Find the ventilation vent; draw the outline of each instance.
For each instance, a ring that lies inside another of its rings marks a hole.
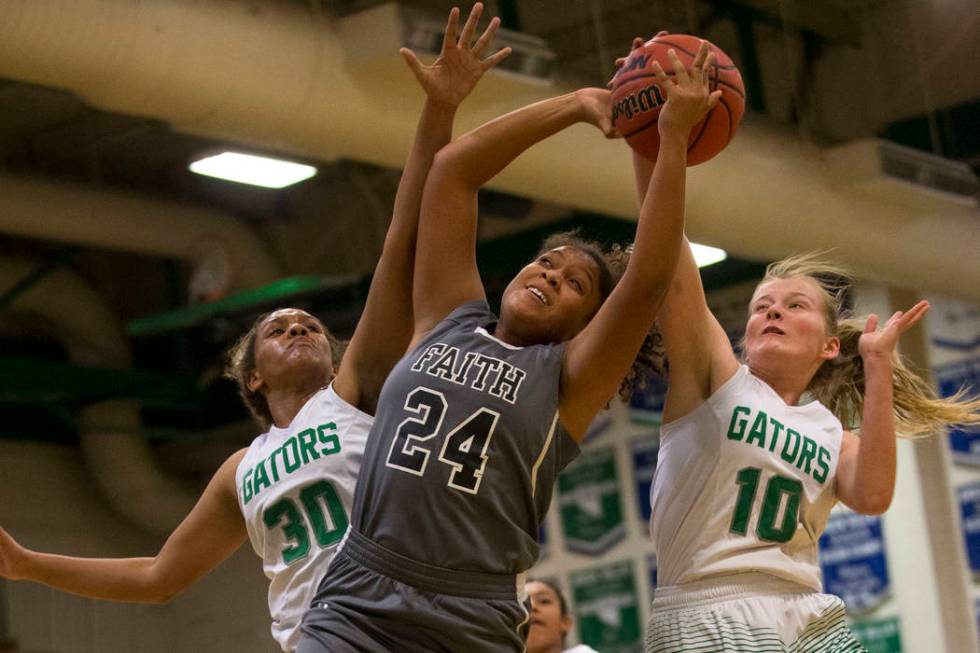
[[[868,193],[880,200],[903,203],[909,202],[950,201],[965,205],[975,205],[980,197],[980,181],[968,165],[887,141],[876,139],[863,139],[827,150],[828,173],[833,183],[861,192]]]
[[[929,188],[936,191],[954,195],[964,198],[976,199],[980,193],[980,180],[968,165],[884,141],[878,141],[881,170],[883,175]]]

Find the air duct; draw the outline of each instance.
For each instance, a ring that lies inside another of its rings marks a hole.
[[[407,32],[398,6],[387,5],[343,18],[314,20],[303,3],[224,0],[73,0],[36,0],[0,3],[0,76],[71,90],[100,109],[167,120],[180,131],[255,144],[310,157],[337,156],[393,167],[401,166],[412,139],[420,92],[396,51]],[[980,229],[975,208],[928,192],[914,193],[915,201],[896,201],[887,189],[874,193],[833,181],[849,171],[836,168],[821,148],[800,141],[795,133],[748,119],[730,148],[710,163],[691,169],[687,194],[690,236],[744,257],[768,259],[816,247],[831,247],[863,277],[922,291],[932,291],[980,301],[980,283],[953,283],[953,279],[980,279]],[[492,183],[493,189],[625,217],[636,214],[626,146],[602,140],[592,128],[573,127],[526,153]],[[459,121],[461,129],[560,91],[509,76],[490,75],[467,102]]]
[[[169,533],[192,508],[196,495],[161,472],[157,467],[146,441],[136,433],[140,424],[138,407],[134,402],[113,400],[91,405],[81,410],[80,425],[81,448],[88,468],[95,482],[114,509],[147,532],[162,534]],[[15,300],[9,311],[29,318],[33,327],[43,329],[64,345],[73,363],[109,367],[128,367],[130,356],[122,330],[115,316],[91,287],[67,270],[58,270],[51,273]],[[32,272],[37,266],[26,260],[0,260],[0,286],[9,287]]]
[[[267,249],[248,228],[232,216],[211,209],[103,189],[0,174],[0,231],[9,234],[178,259],[197,264],[213,258],[227,258],[232,277],[228,283],[239,288],[249,288],[274,280],[279,272]]]

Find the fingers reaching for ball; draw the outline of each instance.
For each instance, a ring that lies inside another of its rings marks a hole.
[[[615,81],[616,76],[618,75],[620,70],[629,58],[629,56],[622,56],[624,57],[619,57],[614,60],[614,67],[616,71],[611,79],[606,83],[607,88],[611,88]],[[645,41],[642,37],[634,37],[631,43],[631,53],[644,45]]]
[[[608,90],[599,88],[583,88],[576,92],[579,100],[580,106],[584,113],[584,120],[599,128],[607,138],[617,138],[621,137],[612,120],[610,103],[611,99],[611,94]]]
[[[658,126],[661,135],[673,131],[686,135],[717,103],[722,91],[710,92],[710,78],[716,55],[711,51],[707,42],[702,40],[690,68],[685,65],[674,48],[669,48],[667,54],[673,69],[673,76],[669,77],[659,63],[655,63],[655,73],[662,90],[667,94],[667,100],[661,111]]]
[[[695,36],[660,32],[646,43],[637,38],[628,57],[616,62],[620,64],[611,85],[613,120],[632,148],[650,160],[656,160],[660,144],[660,133],[668,128],[688,128],[685,108],[677,106],[668,109],[670,95],[672,105],[690,105],[695,114],[704,112],[703,120],[689,127],[688,165],[693,165],[708,160],[722,150],[732,138],[744,112],[745,92],[739,72],[730,58],[715,46]],[[661,112],[665,110],[667,119],[661,123]]]

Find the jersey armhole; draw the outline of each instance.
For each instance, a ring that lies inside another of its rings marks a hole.
[[[703,402],[693,410],[682,416],[666,424],[662,424],[660,429],[661,439],[669,435],[674,431],[693,420],[703,412],[707,410],[711,410],[714,404],[718,402],[722,397],[733,391],[738,382],[749,373],[747,366],[741,363],[735,373],[720,386]]]
[[[337,393],[333,386],[332,380],[326,389],[327,397],[346,408],[355,418],[367,420],[372,423],[375,417],[361,410],[347,401]]]

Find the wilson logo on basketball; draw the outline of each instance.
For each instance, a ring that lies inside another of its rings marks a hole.
[[[612,118],[614,122],[620,117],[624,117],[628,120],[639,114],[659,108],[665,101],[660,88],[655,83],[630,94],[614,104],[612,110]]]
[[[694,62],[702,40],[697,36],[660,32],[654,38],[633,50],[612,80],[612,118],[614,126],[632,148],[651,161],[656,160],[659,151],[660,141],[657,127],[660,109],[666,101],[666,95],[660,86],[653,84],[654,75],[653,62],[657,61],[670,78],[676,71],[668,53],[673,49],[681,64],[689,69]],[[708,73],[710,91],[722,90],[717,104],[702,121],[691,130],[688,143],[687,165],[694,165],[707,161],[723,150],[736,132],[745,108],[745,93],[740,74],[732,60],[719,47],[709,44],[716,58]]]
[[[617,71],[613,77],[614,80],[617,80],[624,75],[630,72],[638,70],[642,70],[646,68],[652,59],[653,55],[641,55],[637,56],[631,56],[621,68]]]

